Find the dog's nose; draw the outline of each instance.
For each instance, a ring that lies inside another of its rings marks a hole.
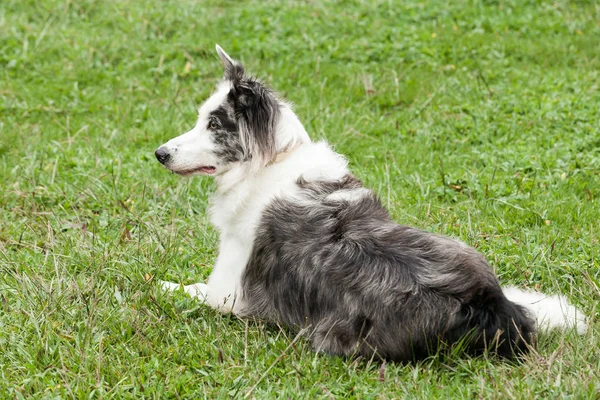
[[[170,154],[168,150],[163,147],[159,147],[155,152],[155,155],[157,159],[160,163],[164,164],[169,160],[170,156]]]

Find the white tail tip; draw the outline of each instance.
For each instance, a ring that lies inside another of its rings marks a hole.
[[[575,328],[578,333],[582,336],[587,330],[586,316],[565,298],[559,295],[547,295],[543,293],[522,290],[515,287],[507,287],[502,289],[506,297],[511,301],[526,308],[536,320],[536,325],[538,330],[564,329]]]

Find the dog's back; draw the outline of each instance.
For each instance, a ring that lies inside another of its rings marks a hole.
[[[302,196],[293,200],[275,199],[265,210],[258,228],[253,251],[243,278],[245,313],[259,315],[298,327],[310,326],[311,338],[315,349],[333,354],[344,355],[358,354],[368,357],[373,355],[394,360],[406,360],[424,357],[438,350],[440,343],[454,343],[462,340],[467,348],[475,352],[489,349],[506,356],[524,351],[532,339],[535,324],[525,314],[524,309],[508,301],[504,296],[495,276],[481,255],[461,242],[393,223],[376,197],[350,175],[341,180],[307,182],[300,179],[297,184]]]

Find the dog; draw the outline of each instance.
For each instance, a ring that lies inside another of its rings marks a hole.
[[[312,142],[291,106],[263,83],[247,75],[242,64],[234,60],[217,44],[216,50],[224,66],[224,76],[213,93],[200,108],[197,123],[193,129],[163,144],[154,152],[158,161],[171,171],[182,176],[213,176],[218,186],[210,204],[210,218],[220,235],[219,253],[207,283],[197,283],[183,287],[185,292],[221,312],[263,319],[303,331],[316,351],[338,356],[359,356],[397,361],[419,360],[459,343],[471,354],[490,353],[509,358],[525,354],[534,342],[538,329],[571,328],[583,334],[587,329],[585,316],[563,297],[502,287],[483,255],[460,241],[393,222],[377,196],[349,172],[347,160],[324,142]],[[164,290],[177,290],[182,286],[163,281]]]

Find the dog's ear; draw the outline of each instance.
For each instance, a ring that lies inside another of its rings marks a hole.
[[[236,82],[240,81],[244,76],[244,69],[242,65],[238,62],[234,60],[217,44],[216,46],[216,50],[223,64],[224,68],[224,78],[231,81]]]
[[[257,167],[261,167],[266,165],[274,159],[275,155],[275,132],[279,116],[279,105],[274,93],[260,83],[251,79],[245,79],[233,85],[230,93],[234,99],[234,107],[240,126],[242,145],[247,152],[252,155],[253,164]]]

